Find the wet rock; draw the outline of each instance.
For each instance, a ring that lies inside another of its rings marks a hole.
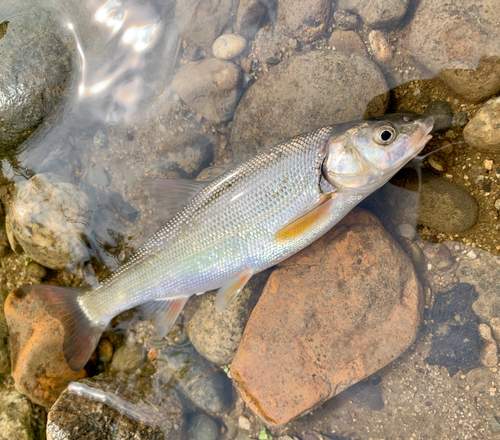
[[[2,56],[2,62],[0,66],[0,100],[2,104],[0,110],[0,155],[2,159],[12,158],[16,148],[40,125],[45,118],[59,106],[63,107],[63,102],[73,81],[73,57],[74,43],[69,34],[64,31],[54,18],[53,11],[25,6],[10,19],[1,22],[0,52]]]
[[[426,114],[434,116],[435,122],[434,126],[434,130],[437,131],[448,129],[452,126],[452,110],[450,104],[445,101],[437,100],[430,103],[427,107],[425,111]]]
[[[496,342],[493,337],[491,328],[487,324],[481,323],[478,327],[479,334],[484,343],[481,349],[480,355],[480,359],[483,364],[488,367],[493,367],[497,366],[498,362],[498,348]]]
[[[330,1],[326,0],[278,0],[278,22],[281,26],[284,34],[294,37],[303,42],[311,42],[318,38],[323,33],[326,28],[330,10]]]
[[[181,32],[183,39],[190,43],[195,43],[206,48],[210,48],[216,39],[221,33],[232,17],[234,5],[233,0],[187,0],[180,2],[176,2],[175,13],[176,22]]]
[[[205,293],[204,295],[192,297],[185,308],[185,325],[189,338],[196,349],[202,356],[218,365],[225,365],[231,363],[241,340],[242,335],[251,312],[256,303],[264,285],[270,273],[267,271],[253,276],[240,294],[230,306],[222,312],[218,312],[215,307],[216,292]]]
[[[495,0],[460,0],[450,3],[446,0],[424,0],[419,3],[409,27],[409,32],[406,43],[415,58],[432,72],[439,75],[451,88],[469,100],[478,102],[500,91],[500,61],[494,59],[500,55],[500,47],[498,43],[500,36],[500,30],[497,24],[500,20],[500,11]]]
[[[20,184],[14,200],[10,207],[9,218],[10,226],[17,241],[21,245],[28,257],[44,266],[52,269],[75,268],[88,258],[88,250],[80,236],[88,234],[88,228],[95,208],[94,204],[81,189],[58,176],[50,173],[36,175],[26,182]]]
[[[384,64],[389,63],[392,59],[393,55],[391,46],[387,40],[382,32],[378,30],[374,30],[369,33],[368,37],[375,61],[379,63]]]
[[[318,50],[299,55],[282,62],[250,87],[241,100],[235,112],[231,140],[231,145],[236,159],[253,156],[257,152],[296,135],[325,125],[349,121],[359,118],[366,114],[372,116],[384,113],[388,103],[387,85],[383,76],[376,65],[364,57],[339,52]]]
[[[184,440],[185,423],[181,403],[174,390],[149,390],[145,387],[117,382],[114,378],[97,377],[84,381],[85,391],[79,393],[77,388],[68,389],[63,392],[48,414],[47,433],[47,440],[65,440],[92,439],[106,440],[133,439]]]
[[[500,128],[497,123],[500,119],[500,98],[494,98],[485,103],[466,126],[464,129],[464,138],[468,144],[479,149],[493,153],[500,153]]]
[[[346,396],[354,402],[358,407],[367,409],[373,411],[381,411],[384,407],[384,402],[381,388],[373,385],[369,382],[362,381],[354,385],[346,390]]]
[[[338,9],[344,9],[353,11],[360,15],[364,23],[372,27],[377,28],[394,25],[399,22],[406,12],[409,4],[409,0],[339,0]]]
[[[246,403],[267,423],[282,424],[309,411],[323,402],[386,365],[401,354],[413,341],[418,331],[423,305],[421,288],[410,260],[373,215],[365,211],[356,210],[347,215],[333,230],[304,250],[279,265],[269,279],[262,295],[249,320],[237,353],[231,365],[231,374],[239,391]]]
[[[85,369],[75,373],[68,367],[62,351],[62,346],[64,338],[64,329],[60,321],[49,315],[40,301],[31,296],[24,296],[23,292],[18,290],[11,293],[6,299],[4,309],[10,335],[10,345],[12,364],[12,374],[18,389],[28,396],[32,401],[42,406],[49,407],[53,404],[69,382],[85,377]]]
[[[33,431],[33,414],[31,405],[27,398],[20,393],[14,390],[2,390],[0,393],[0,420],[1,432],[0,436],[2,439],[23,440],[34,440],[42,437],[37,437],[43,433]]]
[[[358,29],[359,25],[359,19],[357,15],[351,12],[346,10],[339,9],[334,12],[334,19],[338,29],[346,31]]]
[[[230,62],[216,59],[207,59],[186,64],[180,68],[173,79],[172,86],[175,93],[192,108],[203,115],[208,121],[218,123],[230,120],[233,116],[240,94],[239,88],[241,84],[242,75],[239,67]]]
[[[157,368],[154,379],[155,387],[160,387],[172,381],[177,383],[176,389],[191,402],[199,408],[211,414],[218,415],[226,411],[232,403],[232,389],[231,382],[222,370],[198,354],[192,345],[188,344],[181,346],[171,346],[164,349],[157,359]]]
[[[260,23],[267,10],[267,0],[240,0],[238,7],[235,29],[237,33],[248,39],[253,39],[260,26]]]
[[[187,440],[217,440],[219,432],[219,428],[217,422],[213,419],[205,414],[201,413],[197,413],[188,417],[188,421]]]
[[[132,373],[136,371],[142,364],[145,359],[145,352],[143,347],[138,344],[133,345],[125,345],[117,349],[113,356],[111,366],[111,370],[121,372]]]
[[[331,35],[328,43],[338,51],[343,51],[353,53],[362,56],[367,56],[366,48],[363,42],[360,37],[356,32],[352,31],[336,30]]]
[[[90,184],[102,187],[106,187],[110,185],[110,180],[106,171],[103,166],[97,166],[95,169],[90,172],[87,178],[87,179]]]
[[[44,278],[45,278],[47,274],[47,270],[42,266],[39,264],[35,262],[30,262],[26,267],[26,275],[27,279],[39,282]]]
[[[433,336],[431,349],[425,361],[431,365],[445,366],[452,377],[461,370],[465,370],[473,366],[478,362],[482,343],[478,332],[477,317],[473,311],[471,306],[478,296],[473,286],[465,283],[458,283],[436,294],[431,314],[431,322],[429,328]]]
[[[241,54],[246,47],[246,42],[245,38],[239,35],[231,34],[226,34],[219,37],[214,43],[212,47],[212,51],[214,56],[219,59],[224,60],[229,60]]]

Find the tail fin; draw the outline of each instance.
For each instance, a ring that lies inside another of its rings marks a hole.
[[[106,326],[92,322],[84,312],[81,307],[77,299],[84,289],[74,288],[66,288],[47,285],[26,285],[19,289],[25,294],[33,295],[44,303],[49,314],[60,321],[64,327],[65,333],[63,347],[63,353],[70,368],[74,371],[78,371],[83,368],[96,348],[99,340]]]

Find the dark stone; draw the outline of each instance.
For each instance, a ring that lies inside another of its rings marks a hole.
[[[449,103],[445,101],[438,100],[430,103],[427,107],[425,112],[426,114],[434,116],[435,122],[433,131],[438,131],[447,129],[452,126],[452,119],[453,119],[451,107]]]
[[[384,407],[384,403],[381,389],[373,385],[375,384],[368,382],[359,382],[349,388],[346,392],[356,405],[362,408],[374,411],[381,411]]]

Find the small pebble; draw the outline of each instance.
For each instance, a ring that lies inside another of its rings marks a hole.
[[[444,141],[443,141],[441,145],[442,149],[441,151],[446,154],[451,154],[453,151],[453,146],[450,141],[446,140]]]
[[[500,199],[498,199],[496,200],[494,205],[496,209],[500,211]]]
[[[114,348],[112,343],[107,339],[102,339],[99,343],[98,348],[99,360],[103,363],[108,363],[112,359],[113,355]]]
[[[244,416],[240,416],[238,419],[238,426],[242,429],[249,431],[251,428],[251,424],[249,419]]]
[[[138,345],[134,345],[128,346],[126,345],[119,348],[116,351],[113,357],[111,366],[111,370],[116,371],[130,373],[134,372],[142,365],[144,358],[144,351],[142,346]]]
[[[485,366],[490,367],[495,367],[498,363],[498,348],[496,343],[493,338],[491,328],[486,324],[483,323],[478,325],[478,330],[481,337],[485,343],[481,349],[480,357],[481,361]]]
[[[219,37],[214,43],[212,47],[212,51],[215,57],[224,60],[229,60],[241,54],[246,47],[246,42],[245,38],[239,35],[231,34],[226,34]]]
[[[357,15],[353,13],[346,10],[338,10],[334,12],[334,19],[336,23],[338,28],[342,30],[354,30],[359,27],[359,19]]]
[[[188,427],[187,438],[190,440],[216,440],[218,437],[218,433],[219,429],[216,421],[207,415],[202,413],[193,415],[188,422]]]
[[[493,160],[485,159],[484,162],[484,166],[486,170],[491,171],[493,167]]]
[[[470,251],[466,254],[466,255],[468,259],[473,260],[477,257],[476,253],[472,250]]]
[[[382,32],[378,30],[374,30],[369,33],[368,39],[369,37],[370,46],[373,52],[374,57],[376,62],[383,63],[387,63],[392,60],[393,54],[391,46],[386,39]]]
[[[39,264],[35,262],[31,262],[27,265],[26,270],[26,275],[30,278],[40,280],[46,277],[47,273],[46,268]]]
[[[432,156],[429,156],[428,161],[429,165],[434,169],[439,172],[443,172],[444,170],[444,165],[441,160],[434,155],[430,155]]]

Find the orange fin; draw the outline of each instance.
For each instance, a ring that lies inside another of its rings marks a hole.
[[[217,302],[216,307],[219,312],[225,309],[231,304],[241,291],[249,280],[253,274],[253,270],[249,269],[240,274],[237,278],[232,280],[227,284],[221,287],[218,292],[217,297]]]
[[[284,227],[274,235],[277,241],[286,241],[295,238],[304,233],[316,225],[316,223],[327,217],[331,214],[331,209],[334,202],[334,198],[326,199],[328,200],[307,213]]]

